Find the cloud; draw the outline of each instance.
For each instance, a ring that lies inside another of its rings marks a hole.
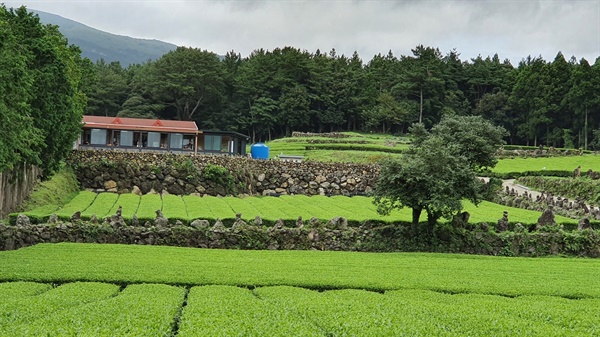
[[[28,7],[60,15],[108,32],[124,35],[162,40],[176,44],[206,49],[222,54],[232,50],[246,55],[258,48],[273,49],[277,47],[290,46],[311,51],[336,49],[339,54],[349,55],[356,50],[366,62],[378,53],[386,54],[390,49],[397,55],[411,54],[411,49],[420,44],[439,48],[444,54],[455,48],[464,60],[475,57],[480,54],[484,57],[498,53],[501,59],[509,58],[514,64],[529,55],[542,57],[551,61],[560,50],[567,58],[574,54],[577,58],[584,57],[592,62],[600,55],[600,2],[596,1],[405,1],[288,1],[164,1],[23,1]],[[18,6],[20,2],[6,1],[7,6]]]

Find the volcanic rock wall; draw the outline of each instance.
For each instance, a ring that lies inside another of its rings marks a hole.
[[[75,150],[68,160],[83,188],[92,189],[97,191],[149,193],[153,190],[160,193],[165,191],[171,194],[226,195],[251,194],[256,195],[291,194],[318,195],[363,195],[369,193],[375,185],[380,168],[375,165],[309,162],[296,163],[273,160],[256,160],[244,157],[222,156],[196,156],[149,153],[133,153],[105,151]]]

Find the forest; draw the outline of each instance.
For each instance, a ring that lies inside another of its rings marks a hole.
[[[539,57],[526,56],[515,68],[509,60],[500,60],[498,55],[461,60],[459,51],[453,50],[444,54],[437,48],[420,45],[412,49],[412,55],[378,54],[365,63],[355,51],[350,57],[338,54],[333,49],[327,53],[319,51],[311,52],[291,47],[278,48],[271,50],[257,49],[246,58],[232,50],[223,57],[202,49],[180,47],[157,60],[124,68],[118,63],[99,62],[89,65],[86,93],[88,98],[87,113],[95,115],[195,120],[201,129],[237,131],[251,136],[253,141],[263,141],[289,135],[293,131],[315,132],[350,131],[404,133],[412,123],[421,122],[429,128],[448,115],[479,115],[508,130],[507,144],[600,149],[600,98],[594,94],[600,90],[600,60],[591,65],[587,60],[573,57],[567,60],[560,51],[551,62]]]
[[[82,115],[86,107],[86,98],[83,89],[86,76],[82,73],[82,69],[89,69],[89,60],[82,59],[78,48],[69,44],[55,26],[43,25],[37,16],[27,11],[25,7],[17,9],[8,9],[0,3],[0,173],[21,164],[34,164],[49,174],[60,166],[62,159],[72,150],[74,140],[80,135]]]

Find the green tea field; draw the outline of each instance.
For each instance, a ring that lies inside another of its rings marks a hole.
[[[145,195],[141,197],[133,194],[95,193],[83,191],[62,208],[45,206],[25,213],[31,218],[45,220],[54,212],[62,219],[68,219],[77,211],[81,211],[82,218],[88,219],[94,214],[99,218],[113,215],[121,205],[124,219],[131,219],[135,213],[139,219],[146,220],[155,218],[157,209],[162,211],[166,218],[188,222],[198,219],[233,221],[237,213],[241,213],[244,220],[251,222],[257,216],[271,222],[281,218],[292,222],[300,216],[305,220],[314,217],[324,222],[339,216],[346,217],[350,223],[358,224],[368,220],[375,220],[384,222],[411,221],[411,208],[397,210],[386,216],[378,214],[371,197],[357,196],[352,197],[340,196],[328,197],[324,196],[286,195],[278,197],[210,197],[162,195]],[[480,205],[476,206],[468,202],[464,203],[465,208],[471,215],[470,222],[495,222],[501,217],[504,210],[508,210],[512,221],[527,224],[536,223],[541,213],[518,208],[514,208],[483,201]],[[575,220],[557,216],[557,223],[578,223]],[[423,214],[421,220],[425,221],[427,215]]]
[[[349,137],[343,138],[311,137],[291,137],[278,139],[265,143],[269,146],[270,152],[270,157],[275,158],[280,155],[297,155],[304,156],[306,160],[325,162],[375,163],[385,158],[397,156],[403,151],[407,149],[409,145],[407,145],[408,139],[381,134],[367,134],[344,132]]]
[[[399,253],[380,254],[370,253],[308,251],[259,251],[213,250],[174,247],[79,244],[42,244],[15,251],[0,251],[0,336],[343,336],[594,336],[600,334],[600,291],[600,260],[556,258],[507,258],[445,254]]]
[[[580,165],[582,174],[590,169],[597,171],[600,167],[600,156],[592,154],[587,155],[579,156],[565,156],[551,157],[529,158],[518,157],[499,160],[499,161],[493,170],[496,173],[522,172],[529,171],[542,171],[546,170],[551,171],[573,171]]]

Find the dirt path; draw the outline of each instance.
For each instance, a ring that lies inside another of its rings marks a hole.
[[[515,179],[504,179],[502,185],[502,189],[504,192],[508,186],[508,190],[513,190],[519,194],[517,195],[522,195],[526,192],[529,196],[530,193],[532,200],[536,200],[538,196],[541,196],[541,192],[535,190],[531,190],[529,187],[515,183]],[[489,178],[485,177],[483,178],[482,178],[485,182],[489,182]]]
[[[508,180],[503,180],[503,190],[506,190],[507,186],[509,190],[510,190],[514,189],[519,195],[523,195],[523,193],[527,193],[531,195],[532,200],[536,200],[538,196],[541,196],[541,192],[535,190],[531,190],[529,187],[515,183],[515,179],[506,179]]]

